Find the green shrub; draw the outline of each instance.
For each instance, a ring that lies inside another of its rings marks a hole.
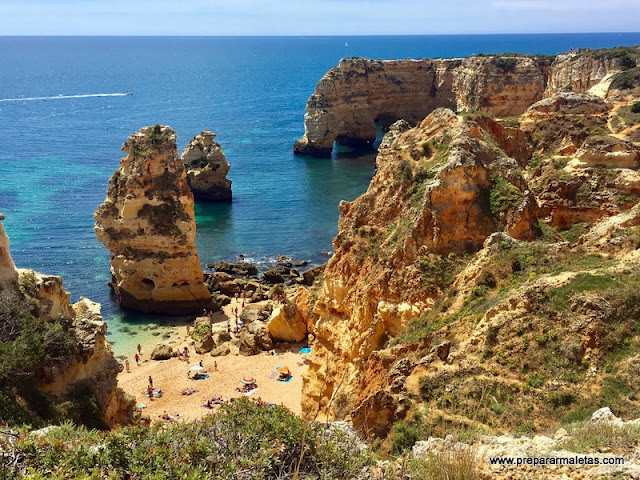
[[[219,412],[196,422],[156,424],[152,427],[124,427],[111,432],[98,432],[65,424],[41,436],[24,435],[16,443],[18,452],[25,455],[25,467],[38,478],[137,478],[162,479],[233,478],[239,480],[293,478],[354,478],[363,466],[372,463],[369,455],[356,447],[355,440],[339,430],[326,431],[323,424],[312,425],[297,417],[285,408],[262,406],[243,398],[231,404],[223,406]],[[6,439],[0,437],[0,447],[6,447]]]
[[[636,101],[638,102],[633,103],[630,109],[632,113],[640,113],[640,101]]]
[[[519,207],[523,200],[523,196],[520,190],[514,185],[499,175],[494,175],[491,177],[492,185],[489,194],[489,199],[492,216],[496,219],[499,219],[501,214],[515,208]]]

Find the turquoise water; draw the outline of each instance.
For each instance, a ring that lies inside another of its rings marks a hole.
[[[140,127],[158,123],[167,124],[177,130],[179,149],[204,128],[215,131],[231,165],[234,200],[232,205],[196,204],[198,249],[203,263],[224,259],[234,260],[240,253],[261,263],[281,253],[318,263],[327,259],[319,252],[331,249],[331,239],[337,233],[338,204],[341,199],[352,200],[365,190],[374,170],[373,157],[357,157],[344,153],[329,160],[292,156],[292,143],[303,134],[304,105],[320,77],[341,58],[353,55],[374,58],[445,57],[510,51],[553,54],[574,47],[605,47],[640,43],[640,34],[512,35],[393,37],[205,37],[134,37],[0,37],[0,208],[7,216],[5,227],[12,240],[11,249],[17,265],[63,276],[74,301],[81,295],[101,303],[117,353],[130,353],[132,345],[150,338],[153,326],[178,321],[122,312],[112,299],[107,284],[109,277],[108,252],[94,239],[92,214],[104,198],[108,179],[118,165],[121,144]],[[135,95],[96,96],[129,92]]]

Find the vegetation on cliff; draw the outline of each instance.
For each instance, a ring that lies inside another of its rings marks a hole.
[[[15,442],[16,454],[23,456],[24,461],[18,469],[25,476],[36,479],[103,478],[123,479],[127,478],[188,479],[209,478],[232,479],[277,479],[281,478],[320,479],[354,479],[364,466],[371,464],[372,457],[355,436],[337,428],[326,429],[324,425],[307,423],[281,407],[261,406],[245,398],[231,404],[222,406],[220,411],[197,422],[157,424],[153,427],[123,427],[110,432],[101,432],[64,424],[41,434],[22,431]],[[7,440],[0,438],[0,447],[8,449]],[[16,473],[5,466],[4,475]]]

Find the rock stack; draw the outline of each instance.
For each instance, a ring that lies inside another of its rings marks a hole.
[[[170,127],[157,125],[152,127],[146,127],[129,137],[121,149],[127,154],[110,180],[105,201],[94,214],[96,222],[95,231],[98,238],[111,252],[112,289],[122,307],[138,311],[180,315],[197,313],[211,306],[211,296],[203,281],[203,274],[195,244],[194,196],[188,186],[184,166],[177,154],[176,133]]]
[[[199,200],[227,202],[232,201],[231,181],[226,176],[230,167],[220,145],[215,140],[216,135],[209,131],[205,130],[191,140],[182,153],[181,158],[187,173],[187,182],[195,198]]]

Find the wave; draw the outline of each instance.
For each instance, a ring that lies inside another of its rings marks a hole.
[[[0,102],[10,102],[27,101],[48,100],[71,99],[87,98],[100,97],[115,97],[128,96],[132,95],[131,91],[126,93],[99,93],[91,94],[69,95],[46,96],[40,97],[26,97],[14,98],[0,99]]]

